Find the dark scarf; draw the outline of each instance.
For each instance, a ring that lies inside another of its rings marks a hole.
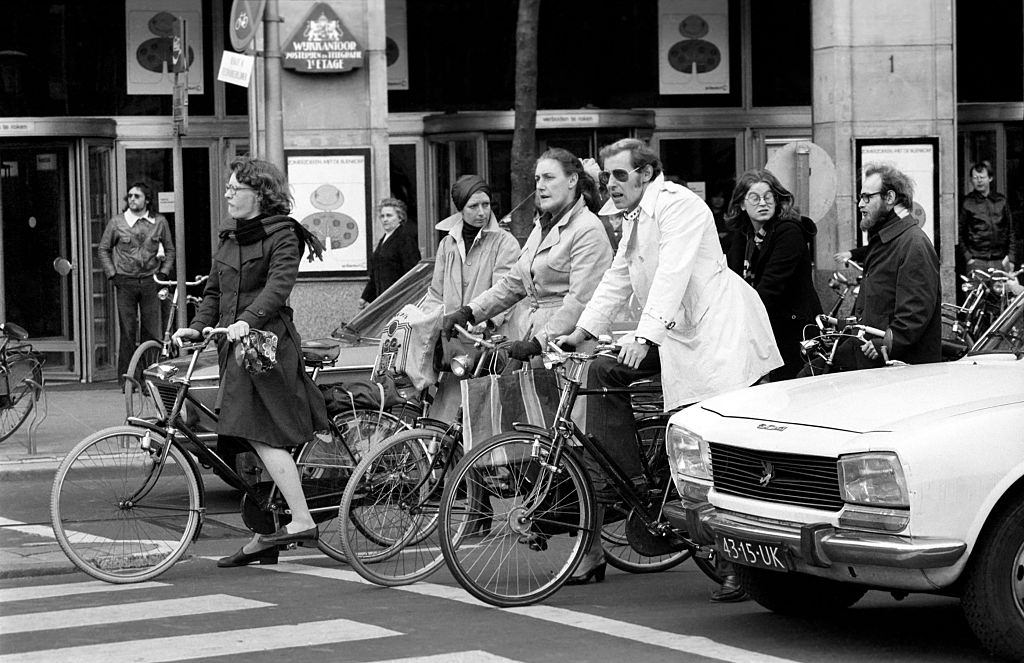
[[[315,258],[323,260],[322,256],[324,247],[318,238],[298,222],[290,217],[282,215],[270,216],[262,214],[252,219],[238,221],[237,229],[222,231],[219,235],[222,240],[233,236],[239,245],[249,245],[257,243],[279,231],[292,228],[309,249],[308,259],[311,263]]]

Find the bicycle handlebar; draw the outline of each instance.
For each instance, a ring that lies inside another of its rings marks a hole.
[[[851,267],[861,272],[864,271],[862,266],[856,262],[851,259],[847,259],[845,262],[845,266]]]
[[[456,324],[454,327],[460,334],[475,345],[481,347],[491,350],[496,349],[496,345],[485,339],[481,336],[477,336],[462,326]]]
[[[209,275],[197,275],[195,281],[186,281],[185,285],[189,287],[200,285],[209,279]],[[177,286],[177,280],[163,280],[159,279],[158,274],[153,274],[153,280],[158,284],[162,286]]]

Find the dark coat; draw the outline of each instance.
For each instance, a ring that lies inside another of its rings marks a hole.
[[[329,425],[323,397],[304,371],[301,356],[301,340],[292,323],[292,310],[285,305],[295,283],[304,245],[293,229],[288,227],[251,244],[241,246],[232,235],[222,239],[214,255],[213,265],[201,304],[190,326],[200,331],[205,327],[224,327],[243,319],[253,328],[273,332],[278,336],[277,363],[271,370],[258,376],[250,376],[234,359],[233,344],[220,343],[220,378],[218,434],[258,441],[273,447],[292,447],[310,441],[314,431],[326,429]],[[279,216],[263,219],[264,225],[283,219]]]
[[[731,243],[728,258],[729,267],[741,275],[750,245],[750,282],[760,297],[767,311],[775,339],[785,365],[771,372],[772,381],[795,377],[804,364],[800,349],[804,325],[813,324],[816,315],[822,312],[822,307],[811,278],[811,258],[808,244],[817,232],[810,218],[775,220],[767,226],[767,233],[760,249],[753,248],[753,238],[746,233],[736,233],[735,240]]]
[[[959,244],[966,260],[974,258],[984,260],[1001,260],[1008,255],[1011,262],[1018,263],[1017,246],[1018,239],[1006,196],[993,191],[984,196],[975,190],[966,195],[961,204],[959,222]]]
[[[889,358],[913,364],[941,362],[941,292],[938,258],[931,241],[910,215],[901,219],[894,213],[890,213],[868,245],[860,291],[854,306],[854,315],[863,324],[892,332],[892,348]]]
[[[409,227],[404,223],[398,227],[387,241],[377,246],[369,258],[369,281],[365,287],[361,297],[366,302],[371,302],[406,273],[414,267],[421,257],[415,228]]]

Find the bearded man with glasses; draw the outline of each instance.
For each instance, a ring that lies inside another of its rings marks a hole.
[[[602,357],[589,364],[587,387],[623,387],[661,372],[665,411],[672,410],[724,392],[753,384],[783,364],[765,308],[756,292],[727,267],[712,212],[701,198],[683,186],[666,181],[658,155],[639,139],[623,139],[601,149],[602,168],[598,180],[608,188],[609,200],[598,215],[621,215],[623,232],[618,251],[572,333],[558,338],[558,343],[574,346],[606,332],[633,295],[643,309],[636,331],[621,338],[617,359]],[[587,397],[584,430],[606,449],[628,477],[642,476],[632,408],[628,394],[609,394],[602,397]],[[596,540],[574,576],[578,581],[602,577],[600,536]],[[599,502],[615,500],[614,490],[609,493],[605,479],[592,473]],[[587,469],[598,467],[590,461]]]
[[[868,243],[864,259],[864,274],[853,312],[859,323],[886,331],[885,337],[858,343],[850,340],[837,350],[836,362],[841,370],[870,368],[882,365],[884,359],[882,348],[889,358],[913,364],[941,362],[941,290],[938,259],[932,243],[910,212],[913,207],[913,185],[909,177],[891,165],[871,163],[866,166],[858,204],[861,230],[868,233]]]

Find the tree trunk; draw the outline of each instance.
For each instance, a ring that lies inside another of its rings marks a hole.
[[[510,204],[514,206],[525,200],[512,214],[511,231],[522,245],[531,232],[534,207],[532,200],[534,189],[534,164],[536,157],[537,64],[538,21],[540,0],[519,0],[516,36],[515,122],[511,153],[512,192]]]

